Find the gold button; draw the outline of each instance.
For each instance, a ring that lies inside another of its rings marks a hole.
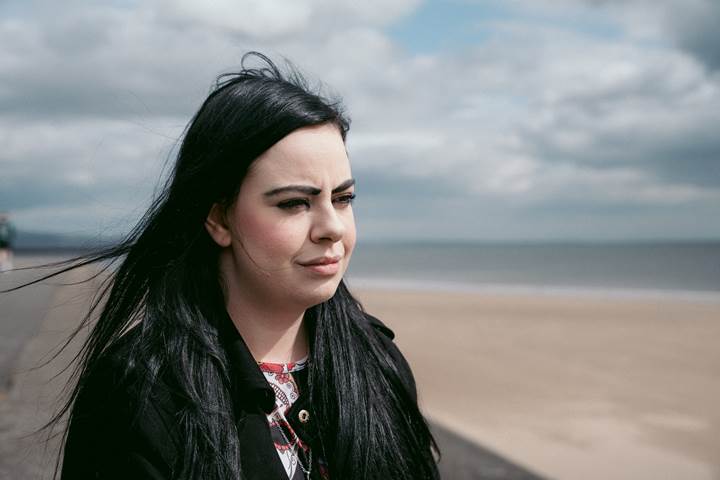
[[[310,415],[308,411],[303,409],[298,413],[298,417],[301,423],[306,423],[309,421]]]

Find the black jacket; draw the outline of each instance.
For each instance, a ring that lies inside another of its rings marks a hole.
[[[120,345],[107,354],[93,372],[75,404],[64,453],[61,480],[110,479],[167,480],[172,478],[172,469],[182,451],[180,436],[174,414],[177,410],[170,389],[159,387],[153,389],[152,399],[137,418],[133,396],[119,376],[127,362],[129,354],[121,339]],[[245,343],[228,316],[224,321],[221,336],[230,360],[235,418],[243,419],[237,423],[241,452],[243,473],[248,480],[275,480],[288,479],[272,441],[266,415],[273,410],[275,403],[274,392],[263,375]],[[417,402],[415,383],[409,365],[393,342],[394,333],[374,316],[366,315],[370,330],[381,339],[413,397]],[[287,414],[287,419],[301,440],[315,450],[317,443],[317,433],[314,427],[313,410],[306,396],[301,394]],[[294,374],[301,392],[307,383],[307,368]],[[305,422],[299,421],[298,413],[303,410],[309,413],[309,419],[304,416]],[[313,480],[316,476],[317,468],[313,468]]]

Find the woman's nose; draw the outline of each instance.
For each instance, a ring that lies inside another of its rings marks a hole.
[[[330,240],[334,242],[339,241],[344,235],[346,228],[345,224],[339,213],[333,206],[329,206],[317,211],[311,233],[311,240],[317,243],[326,240]]]

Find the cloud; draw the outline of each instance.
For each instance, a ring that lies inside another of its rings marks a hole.
[[[558,91],[551,90],[534,105],[534,113],[522,128],[522,136],[535,155],[552,162],[582,163],[607,168],[630,165],[654,175],[666,182],[678,181],[713,187],[719,187],[718,157],[720,142],[714,126],[720,122],[720,91],[717,82],[685,57],[669,52],[656,55],[641,54],[637,51],[629,51],[616,58],[595,49],[585,67],[589,77]],[[584,62],[579,57],[574,64],[579,68]],[[592,71],[596,78],[589,78]]]
[[[361,25],[373,27],[386,25],[412,12],[420,4],[419,0],[373,0],[362,2],[347,0],[311,0],[307,1],[279,0],[268,2],[260,0],[219,0],[206,4],[190,0],[154,0],[150,8],[154,15],[161,16],[187,24],[223,29],[229,32],[239,33],[260,39],[270,39],[292,35],[306,36],[311,30],[327,32],[337,28],[339,23],[344,26]]]
[[[680,227],[682,216],[695,211],[718,214],[720,140],[714,130],[720,119],[720,79],[711,69],[710,57],[683,44],[680,31],[706,30],[694,16],[708,5],[694,0],[684,21],[669,27],[662,18],[676,6],[672,1],[633,23],[646,4],[639,0],[626,3],[579,0],[552,2],[513,0],[511,14],[500,19],[478,18],[474,25],[484,33],[483,40],[448,52],[413,52],[388,33],[387,25],[410,17],[422,5],[414,0],[360,2],[319,0],[300,2],[199,2],[157,0],[143,3],[45,2],[35,11],[21,7],[0,22],[0,136],[5,151],[0,152],[0,204],[17,212],[15,217],[23,229],[96,229],[96,225],[128,225],[127,212],[140,212],[150,199],[172,147],[217,74],[237,68],[243,52],[256,47],[275,58],[285,54],[315,79],[321,79],[344,98],[353,119],[348,145],[358,183],[357,213],[366,234],[373,236],[526,237],[600,235],[608,227],[629,236],[640,214],[654,219],[634,235],[653,235]],[[691,232],[695,235],[720,235],[720,228],[707,221]]]
[[[717,27],[720,16],[720,3],[709,0],[701,1],[695,0],[691,8],[688,8],[687,2],[677,3],[665,18],[665,23],[670,32],[673,33],[679,45],[683,48],[692,53],[710,68],[716,70],[720,69],[720,42]]]
[[[159,0],[154,4],[153,13],[159,16],[166,16],[183,23],[194,24],[202,24],[208,27],[217,27],[232,32],[238,32],[258,38],[271,38],[279,36],[299,33],[303,28],[307,28],[313,11],[312,5],[308,2],[298,2],[290,0],[277,0],[273,2],[222,0],[218,0],[205,4],[190,0],[173,1],[169,0]]]
[[[59,12],[52,18],[19,18],[0,22],[0,63],[3,67],[3,79],[0,91],[0,109],[7,114],[14,113],[26,116],[58,116],[71,115],[107,117],[189,115],[206,91],[213,73],[219,73],[221,63],[228,58],[230,49],[239,57],[239,49],[221,35],[191,30],[181,32],[135,10],[96,6]],[[213,61],[212,52],[219,57]]]
[[[626,31],[631,35],[668,41],[690,53],[710,69],[717,70],[720,66],[720,42],[718,38],[717,25],[720,18],[720,3],[714,0],[568,0],[562,3],[588,6],[609,10],[616,20],[625,26]]]
[[[0,205],[17,213],[16,218],[24,229],[40,231],[47,230],[98,233],[98,224],[110,228],[113,235],[128,227],[128,218],[139,218],[138,211],[146,208],[156,187],[164,173],[164,163],[175,144],[174,139],[181,133],[172,119],[166,119],[165,131],[160,131],[160,119],[155,119],[155,130],[149,130],[143,126],[120,120],[76,119],[70,122],[59,122],[55,120],[18,121],[0,118],[0,141],[4,146],[0,156]]]

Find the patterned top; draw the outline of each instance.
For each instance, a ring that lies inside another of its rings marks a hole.
[[[298,387],[292,375],[292,373],[307,367],[307,357],[296,362],[284,363],[278,363],[258,362],[259,367],[275,393],[276,405],[274,410],[267,417],[275,447],[287,474],[289,480],[305,480],[306,476],[302,469],[308,470],[308,465],[313,464],[312,470],[318,469],[321,479],[329,479],[329,476],[326,463],[320,458],[316,458],[310,451],[310,447],[301,441],[292,428],[286,418],[287,413],[300,394]],[[297,464],[299,459],[301,465]]]

